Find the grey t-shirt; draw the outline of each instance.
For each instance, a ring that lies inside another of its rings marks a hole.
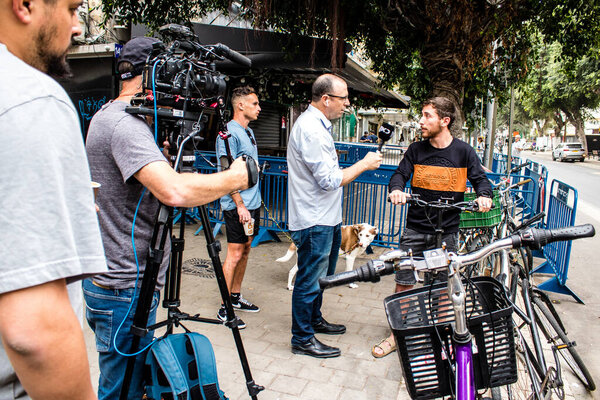
[[[0,187],[2,191],[0,198],[0,294],[64,278],[70,283],[94,274],[107,271],[94,203],[90,177],[79,123],[74,106],[65,92],[56,81],[25,63],[10,53],[4,45],[0,43],[0,135],[2,142],[0,149]],[[28,398],[18,381],[4,351],[0,348],[0,399],[19,399]],[[79,301],[72,304],[76,310],[81,310],[81,296],[79,292]],[[69,289],[81,290],[79,282],[69,285]]]
[[[143,167],[153,162],[167,162],[156,143],[152,132],[143,118],[126,113],[125,109],[129,104],[119,101],[111,101],[95,114],[91,121],[86,142],[86,148],[93,180],[101,184],[98,194],[97,203],[100,209],[99,216],[101,231],[109,269],[109,273],[93,278],[98,284],[117,289],[130,288],[134,286],[137,269],[132,243],[132,225],[137,206],[143,191],[144,192],[135,221],[135,245],[140,272],[139,287],[141,283],[142,274],[145,270],[147,257],[159,202],[133,175]],[[170,238],[166,241],[164,258],[158,278],[157,290],[165,284],[164,272],[167,266],[170,253]]]

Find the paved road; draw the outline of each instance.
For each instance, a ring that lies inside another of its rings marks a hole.
[[[591,223],[595,226],[597,233],[596,237],[573,241],[567,284],[586,304],[581,305],[568,296],[552,294],[551,298],[557,303],[556,307],[569,331],[569,339],[577,341],[577,350],[584,360],[597,384],[600,384],[600,258],[598,249],[600,249],[600,184],[600,161],[592,160],[587,160],[583,163],[557,162],[552,161],[550,152],[535,153],[525,152],[525,157],[541,163],[546,166],[549,172],[548,191],[552,179],[557,179],[574,187],[578,192],[579,197],[576,218],[576,224]],[[600,399],[599,389],[590,396],[575,379],[572,385],[572,389],[577,398],[591,398]]]

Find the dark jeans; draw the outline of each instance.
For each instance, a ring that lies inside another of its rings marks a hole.
[[[436,234],[425,234],[409,228],[405,228],[399,244],[399,249],[405,251],[412,249],[414,256],[422,256],[423,251],[424,251],[436,248]],[[409,270],[396,271],[395,282],[400,285],[416,285],[416,280],[413,271]],[[456,252],[458,247],[458,233],[450,233],[442,235],[442,242],[446,243],[448,251]],[[437,280],[443,281],[447,280],[447,271],[438,272],[438,276]]]
[[[96,346],[99,356],[99,366],[100,372],[98,392],[98,400],[109,400],[118,399],[123,382],[128,359],[118,353],[114,346],[114,342],[117,329],[126,315],[128,315],[116,338],[116,342],[119,352],[130,353],[133,336],[130,331],[136,309],[138,297],[136,296],[131,311],[127,314],[130,305],[134,289],[109,289],[101,288],[93,284],[91,278],[83,281],[83,289],[86,306],[86,318],[90,328],[95,332]],[[146,353],[144,350],[136,359],[128,399],[140,400],[144,394],[143,365]],[[159,292],[155,290],[148,319],[148,325],[155,323],[156,319],[156,312],[159,301]],[[154,331],[151,331],[140,340],[139,350],[152,342]]]
[[[314,336],[313,324],[320,322],[322,318],[321,310],[323,291],[319,288],[318,279],[324,276],[334,274],[338,257],[338,253],[341,243],[341,224],[334,226],[326,226],[318,225],[303,230],[291,232],[292,238],[297,247],[298,269],[292,297],[292,344],[296,345],[303,344]]]

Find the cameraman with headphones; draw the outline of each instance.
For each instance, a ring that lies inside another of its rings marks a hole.
[[[134,95],[142,90],[142,70],[158,39],[146,37],[137,37],[124,44],[117,67],[122,83],[120,95],[97,112],[91,121],[86,146],[93,180],[101,184],[97,199],[100,226],[109,272],[84,281],[84,296],[87,308],[85,317],[96,336],[100,373],[98,396],[100,400],[118,398],[124,378],[127,361],[124,353],[129,351],[133,336],[130,331],[139,295],[138,289],[141,284],[159,203],[176,207],[192,207],[209,203],[231,192],[248,188],[250,167],[241,159],[235,160],[227,171],[208,175],[192,173],[177,173],[171,166],[155,142],[154,135],[144,118],[127,113],[125,109]],[[160,289],[164,286],[170,253],[170,244],[167,240],[147,325],[155,323]],[[143,352],[137,358],[130,386],[129,398],[141,399],[144,391],[142,371],[144,356]],[[149,333],[140,340],[139,348],[143,348],[152,341],[153,331]]]

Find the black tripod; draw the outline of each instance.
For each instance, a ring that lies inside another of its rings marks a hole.
[[[185,330],[190,331],[180,323],[185,320],[218,324],[223,323],[216,319],[205,318],[179,311],[180,299],[180,290],[184,244],[184,231],[186,216],[186,208],[181,210],[179,237],[172,237],[171,259],[167,273],[164,294],[163,307],[168,309],[167,319],[151,326],[147,326],[149,314],[158,276],[164,253],[164,247],[171,230],[173,218],[173,207],[160,204],[150,245],[148,257],[131,330],[134,336],[131,345],[130,355],[138,350],[140,339],[150,331],[163,326],[167,327],[167,335],[172,333],[174,326],[182,326]],[[246,380],[247,389],[251,398],[256,400],[258,393],[265,388],[258,385],[253,380],[238,327],[239,319],[235,316],[219,256],[221,248],[220,242],[216,241],[210,228],[208,212],[205,206],[201,206],[199,213],[206,239],[209,256],[212,262],[223,302],[227,312],[227,319],[225,323],[232,331],[242,367]],[[126,400],[128,394],[136,358],[132,356],[128,361],[120,396],[120,400]],[[193,135],[189,135],[180,146],[180,150],[175,163],[175,170],[178,170],[179,162],[185,141],[191,139]]]

